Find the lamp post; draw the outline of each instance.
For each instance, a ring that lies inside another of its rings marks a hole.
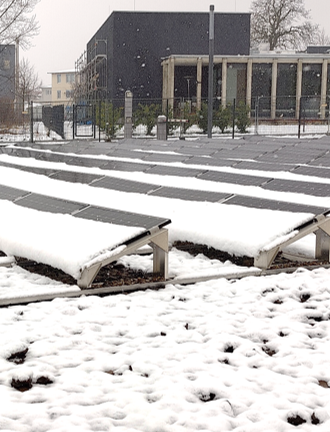
[[[213,70],[214,48],[214,5],[210,5],[209,22],[209,64],[208,87],[208,138],[212,138],[213,108]]]

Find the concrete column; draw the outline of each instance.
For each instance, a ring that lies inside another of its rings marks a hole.
[[[300,100],[302,92],[302,60],[298,60],[297,69],[297,73],[296,92],[296,119],[300,118],[299,117],[300,105]]]
[[[221,95],[222,107],[226,107],[227,85],[227,59],[223,59],[222,64],[222,86]]]
[[[124,134],[124,138],[132,138],[133,129],[132,120],[132,108],[133,96],[132,92],[128,90],[128,91],[125,92],[125,115]]]
[[[321,91],[321,103],[320,110],[321,116],[320,114],[321,119],[325,119],[326,112],[327,96],[327,83],[328,65],[328,61],[329,60],[325,59],[323,60],[322,71]]]
[[[166,116],[164,115],[159,115],[157,119],[157,140],[166,141],[167,137],[166,130]]]
[[[168,93],[168,60],[163,62],[162,61],[163,73],[163,78],[162,97],[162,105],[163,111],[164,113],[167,107],[167,100],[169,96]]]
[[[271,119],[275,119],[276,115],[276,107],[277,87],[277,65],[278,67],[277,60],[275,59],[273,60],[272,69],[272,76],[271,95]]]
[[[246,105],[250,107],[251,107],[252,99],[252,60],[253,59],[249,58],[247,64],[247,79],[246,98]]]
[[[168,70],[168,93],[169,107],[173,107],[174,105],[174,89],[175,85],[174,81],[175,61],[173,57],[170,57],[169,59]]]
[[[201,93],[202,95],[202,58],[199,57],[197,60],[197,93],[196,97],[197,101],[197,107],[196,105],[197,111],[201,110],[202,100]]]

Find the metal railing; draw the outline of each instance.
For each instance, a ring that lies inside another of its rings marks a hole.
[[[66,103],[40,102],[30,102],[24,109],[12,102],[0,101],[0,142],[38,141],[84,139],[112,140],[124,137],[125,115],[124,111],[125,101],[121,99],[112,100],[92,101],[76,104],[70,101]],[[275,100],[268,97],[261,96],[251,99],[251,106],[247,106],[244,100],[231,100],[223,107],[221,98],[213,98],[213,135],[226,135],[233,136],[238,133],[259,134],[289,134],[300,135],[304,133],[323,134],[330,134],[329,108],[330,96],[323,101],[320,96],[302,96],[298,104],[295,96],[279,97]],[[200,136],[207,133],[208,117],[208,107],[207,98],[202,100],[177,98],[171,100],[153,99],[133,99],[133,137],[155,137],[158,115],[165,115],[167,119],[167,137]]]

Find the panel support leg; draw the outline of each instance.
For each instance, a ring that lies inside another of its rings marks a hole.
[[[153,238],[151,244],[153,248],[153,270],[154,274],[158,274],[164,277],[165,281],[168,277],[168,230],[162,230],[159,235]]]
[[[318,229],[315,234],[316,234],[316,240],[315,255],[316,259],[324,261],[329,261],[330,257],[330,221],[325,224],[322,225],[322,228]]]

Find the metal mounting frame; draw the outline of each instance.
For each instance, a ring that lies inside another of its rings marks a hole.
[[[290,238],[285,240],[270,248],[265,247],[254,260],[254,265],[259,268],[264,269],[269,268],[279,252],[291,244],[312,233],[316,233],[315,259],[319,260],[330,261],[330,218],[326,214],[322,214],[315,217],[307,223],[293,230],[293,234]]]
[[[86,265],[81,272],[80,277],[77,281],[79,288],[89,288],[97,275],[101,268],[117,260],[123,256],[128,255],[135,252],[142,247],[150,244],[153,249],[153,272],[158,274],[166,280],[168,277],[168,230],[165,228],[158,228],[148,232],[148,233],[143,237],[131,242],[125,246],[125,248],[110,257],[103,259],[100,256],[100,261],[95,262],[91,265]]]

